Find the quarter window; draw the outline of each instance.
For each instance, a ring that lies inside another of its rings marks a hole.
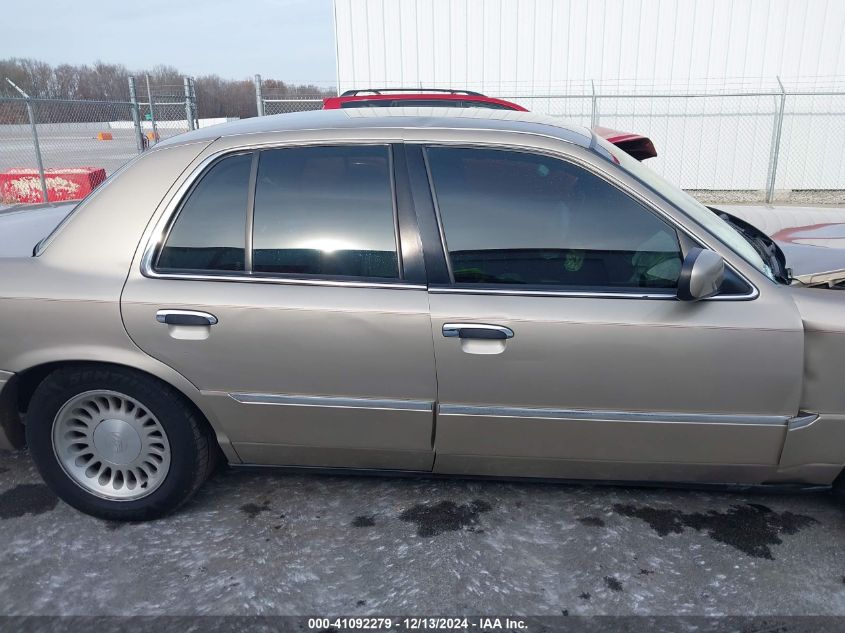
[[[254,270],[262,273],[396,279],[399,275],[393,195],[391,183],[389,152],[387,146],[326,146],[278,149],[261,151],[254,207]]]
[[[523,152],[473,148],[429,147],[427,155],[448,254],[455,283],[596,288],[622,291],[633,288],[676,290],[682,259],[676,232],[668,224],[620,190],[578,166],[553,158]]]
[[[251,160],[252,154],[242,154],[225,158],[214,164],[201,179],[185,201],[159,255],[156,268],[161,271],[243,271],[245,266],[246,216]]]

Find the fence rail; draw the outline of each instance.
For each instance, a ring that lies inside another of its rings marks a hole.
[[[705,198],[716,196],[718,200],[836,202],[845,204],[845,90],[841,82],[812,89],[803,84],[786,87],[778,79],[765,88],[743,90],[737,86],[646,89],[636,85],[609,87],[586,82],[561,90],[529,91],[525,87],[487,92],[540,113],[589,127],[599,126],[646,135],[652,139],[659,154],[647,164],[672,182]],[[167,86],[166,91],[152,90],[146,81],[129,80],[129,101],[75,101],[58,99],[0,98],[0,173],[13,168],[35,169],[42,198],[48,200],[45,173],[55,168],[101,167],[109,173],[157,141],[198,127],[196,92],[190,77],[180,86]],[[263,91],[260,76],[255,77],[256,113],[260,116],[321,109],[323,94],[266,95]],[[103,133],[111,140],[98,140]]]
[[[735,199],[756,200],[798,200],[822,202],[845,202],[845,154],[841,149],[845,144],[845,90],[787,88],[778,80],[775,90],[678,91],[585,91],[579,94],[496,95],[520,104],[531,110],[592,127],[597,125],[647,135],[654,141],[659,155],[648,163],[650,167],[685,189],[701,192],[724,191]]]
[[[108,175],[136,155],[162,139],[196,128],[196,102],[192,79],[186,77],[182,99],[156,103],[154,93],[147,87],[148,101],[138,99],[141,94],[134,78],[130,76],[128,88],[130,97],[128,101],[48,99],[33,98],[12,84],[21,96],[12,98],[0,96],[0,203],[54,201],[70,194],[66,186],[69,175],[84,169],[102,170]],[[14,182],[2,177],[5,172]]]
[[[570,86],[568,91],[497,90],[487,93],[522,105],[527,109],[588,127],[599,126],[642,134],[653,139],[659,155],[648,162],[649,166],[686,190],[696,191],[703,199],[717,195],[724,199],[757,201],[798,200],[813,202],[845,202],[845,109],[845,90],[832,89],[827,85],[815,90],[801,84],[789,89],[777,77],[764,88],[743,89],[732,84],[726,87],[642,89],[635,85],[601,86],[589,81]],[[262,115],[322,108],[322,99],[316,95],[273,99],[262,93],[260,77],[256,76],[257,111]]]

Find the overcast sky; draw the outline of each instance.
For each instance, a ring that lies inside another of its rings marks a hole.
[[[92,1],[66,0],[30,0],[4,3],[0,57],[29,57],[52,63],[92,63],[98,60],[126,65],[130,70],[149,68],[157,64],[169,64],[190,75],[217,74],[226,78],[247,78],[256,73],[290,82],[322,82],[334,84],[336,80],[334,41],[331,0],[132,0]]]

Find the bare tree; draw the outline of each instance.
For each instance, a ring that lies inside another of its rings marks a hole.
[[[7,76],[34,98],[99,100],[106,101],[128,101],[128,75],[134,75],[139,78],[149,74],[154,97],[160,99],[183,99],[183,74],[174,66],[158,65],[148,70],[129,71],[125,66],[97,61],[93,66],[64,64],[54,67],[38,60],[19,58],[0,59],[0,80]],[[199,117],[256,117],[255,89],[251,79],[235,80],[222,78],[216,75],[205,75],[195,79]],[[271,78],[264,81],[265,95],[281,98],[300,96],[330,96],[334,92],[311,85],[295,85]],[[0,95],[19,96],[9,93],[7,84],[0,81]],[[140,90],[142,98],[146,91]]]

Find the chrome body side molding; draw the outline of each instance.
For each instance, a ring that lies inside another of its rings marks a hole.
[[[242,404],[321,407],[415,411],[432,412],[434,403],[429,401],[389,399],[354,398],[319,396],[282,395],[270,394],[242,393],[229,393],[229,397]]]
[[[457,405],[439,405],[438,409],[439,415],[478,416],[528,418],[544,418],[585,421],[604,421],[662,423],[718,424],[786,426],[794,419],[787,416],[765,415],[703,414],[667,412],[638,412],[536,408],[491,407]]]
[[[790,418],[788,424],[788,430],[792,431],[811,426],[820,418],[819,414],[812,413],[800,412],[800,415]]]

